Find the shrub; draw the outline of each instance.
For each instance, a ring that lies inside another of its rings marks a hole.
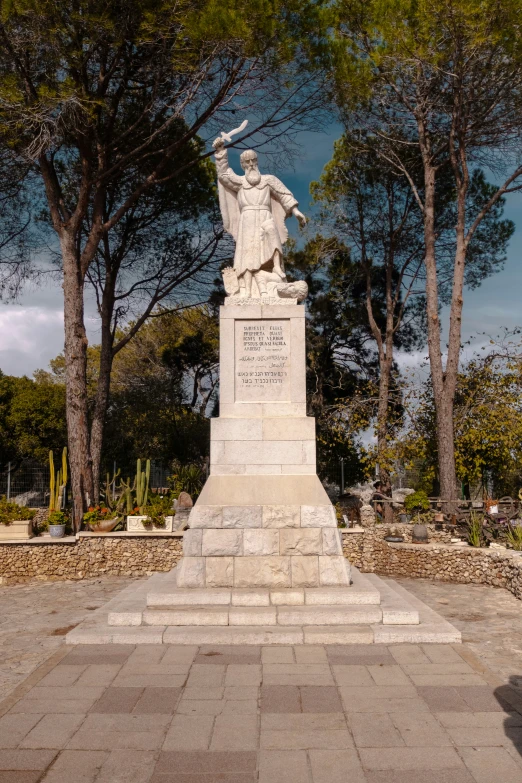
[[[407,513],[420,512],[426,512],[430,510],[430,503],[427,494],[423,490],[419,490],[406,496],[404,500],[404,508]]]
[[[14,521],[21,520],[28,521],[33,519],[37,511],[24,506],[20,506],[16,503],[7,500],[5,496],[0,497],[0,524],[9,525]]]
[[[482,543],[482,519],[475,513],[471,512],[470,517],[467,523],[467,540],[469,545],[473,547],[480,547]]]
[[[522,551],[522,526],[518,525],[510,525],[507,534],[507,542],[509,546],[513,549],[517,551]]]
[[[172,498],[170,494],[165,495],[151,494],[149,497],[149,503],[142,509],[143,513],[146,517],[142,524],[146,527],[152,526],[160,528],[165,527],[166,522],[164,518],[168,515],[175,515],[172,506]]]
[[[68,515],[63,511],[51,511],[48,516],[47,520],[48,526],[67,524],[68,520]]]

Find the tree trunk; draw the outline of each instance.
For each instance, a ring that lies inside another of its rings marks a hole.
[[[63,263],[64,312],[65,350],[66,411],[73,508],[73,525],[76,532],[80,529],[83,513],[94,498],[88,415],[87,384],[87,348],[88,344],[84,324],[84,282],[79,269],[74,238],[66,233],[60,239]]]
[[[441,334],[438,310],[439,305],[435,240],[435,169],[425,162],[424,166],[425,192],[424,227],[426,284],[427,318],[428,346],[436,416],[439,473],[441,499],[451,502],[457,499],[457,489],[454,446],[453,413],[454,392],[446,386],[441,353]]]
[[[392,362],[390,357],[380,357],[379,395],[377,421],[377,463],[379,467],[379,479],[382,483],[381,490],[382,494],[391,498],[392,493],[390,473],[387,466],[388,426],[389,388]],[[391,503],[384,502],[384,522],[388,524],[393,524],[393,509]]]
[[[103,443],[103,435],[109,399],[112,366],[114,357],[113,352],[114,337],[111,327],[114,304],[114,288],[111,277],[107,276],[102,302],[101,313],[101,341],[99,370],[96,395],[91,428],[90,449],[92,462],[94,493],[94,500],[99,503],[100,485],[101,457]]]

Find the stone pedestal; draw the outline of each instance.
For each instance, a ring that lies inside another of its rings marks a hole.
[[[220,417],[211,420],[211,473],[189,519],[189,528],[184,535],[184,556],[177,570],[178,587],[292,588],[298,587],[349,586],[349,564],[344,558],[334,509],[316,474],[315,419],[306,416],[305,343],[305,308],[294,300],[251,301],[240,305],[236,299],[220,309]]]

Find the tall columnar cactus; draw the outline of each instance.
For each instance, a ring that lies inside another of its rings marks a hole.
[[[150,474],[150,458],[146,462],[145,471],[141,471],[141,459],[137,459],[137,468],[135,484],[136,486],[136,504],[140,509],[147,505]]]
[[[52,450],[49,453],[50,477],[50,489],[49,510],[59,510],[62,508],[64,495],[68,478],[67,453],[67,447],[64,447],[62,454],[62,468],[55,473],[54,466],[54,458]]]

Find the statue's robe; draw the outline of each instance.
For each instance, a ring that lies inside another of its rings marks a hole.
[[[289,190],[273,175],[261,175],[261,181],[256,185],[249,184],[245,176],[238,175],[229,167],[226,149],[215,154],[218,177],[219,200],[225,229],[236,239],[234,269],[239,278],[246,270],[254,273],[271,262],[276,251],[282,252],[282,246],[288,237],[285,220],[299,203]]]

